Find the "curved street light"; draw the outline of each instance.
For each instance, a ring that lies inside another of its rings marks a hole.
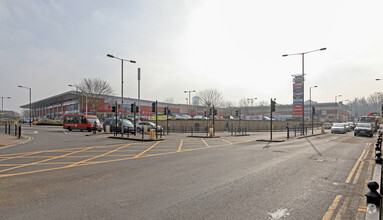
[[[29,124],[31,127],[32,114],[31,99],[31,88],[19,85],[17,86],[20,88],[30,89],[29,90],[29,101],[30,103],[29,102],[30,113]]]
[[[302,133],[304,136],[304,55],[310,53],[318,51],[322,51],[327,49],[325,48],[322,48],[318,49],[305,52],[300,53],[288,54],[281,55],[284,57],[295,55],[301,55],[302,57],[302,79],[303,77],[302,86]]]
[[[121,62],[121,119],[123,119],[123,82],[124,84],[123,77],[123,63],[124,61],[132,63],[136,63],[136,61],[132,60],[123,59],[110,54],[107,54],[107,58],[108,57],[120,60]],[[118,111],[117,109],[115,110]],[[115,107],[117,108],[117,106]]]
[[[336,118],[335,119],[337,123],[338,117],[338,106],[337,97],[342,97],[342,95],[337,95],[335,96],[335,100],[336,114]]]

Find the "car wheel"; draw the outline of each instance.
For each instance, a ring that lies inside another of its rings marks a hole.
[[[88,132],[91,132],[91,128],[89,126],[87,129]]]
[[[357,136],[355,132],[354,135],[355,136]]]
[[[72,128],[70,127],[66,128],[69,130],[67,131],[72,131]]]
[[[137,132],[141,132],[141,128],[139,127],[137,127]]]

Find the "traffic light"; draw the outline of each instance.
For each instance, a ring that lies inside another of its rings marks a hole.
[[[132,102],[131,107],[131,111],[133,114],[134,110],[134,104]]]
[[[209,116],[212,115],[212,109],[209,109]]]
[[[152,112],[156,112],[156,103],[154,101],[152,104]]]
[[[204,111],[204,116],[207,117],[207,113],[208,112]]]
[[[140,107],[136,106],[136,112],[139,112],[139,108]]]
[[[239,114],[239,110],[236,110],[235,113],[235,114],[238,118]]]
[[[218,110],[214,109],[214,116],[217,115],[217,111]]]
[[[168,110],[168,115],[172,114],[171,113],[171,110],[169,108]]]
[[[271,101],[271,112],[275,112],[276,110],[276,101],[272,100]]]
[[[164,110],[164,114],[167,114],[167,107],[165,107]]]
[[[112,112],[116,112],[116,106],[112,106]]]
[[[315,108],[316,107],[312,106],[312,115],[315,115]]]

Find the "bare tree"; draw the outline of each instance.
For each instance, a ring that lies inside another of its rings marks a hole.
[[[229,101],[227,101],[223,104],[225,105],[224,108],[224,113],[226,116],[230,116],[234,115],[235,109],[236,109],[233,103],[234,102]]]
[[[222,107],[224,104],[222,93],[220,92],[216,89],[204,89],[198,93],[199,95],[201,105],[208,107],[212,107],[213,105],[216,107]]]
[[[249,114],[250,107],[249,102],[247,99],[248,98],[243,98],[239,101],[239,105],[241,109],[241,113],[246,115],[250,115]]]
[[[93,78],[95,79],[83,79],[78,87],[83,96],[87,98],[88,102],[91,107],[90,109],[93,114],[97,114],[97,109],[104,104],[104,102],[100,100],[106,96],[112,95],[114,92],[114,90],[110,84],[106,81],[102,80],[98,78]]]
[[[374,92],[376,93],[371,94],[367,99],[368,104],[371,106],[371,112],[379,112],[380,106],[382,101],[381,97],[382,98],[380,93]]]

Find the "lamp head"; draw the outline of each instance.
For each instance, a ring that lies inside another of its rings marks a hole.
[[[110,54],[107,54],[107,57],[114,58],[114,56]]]

